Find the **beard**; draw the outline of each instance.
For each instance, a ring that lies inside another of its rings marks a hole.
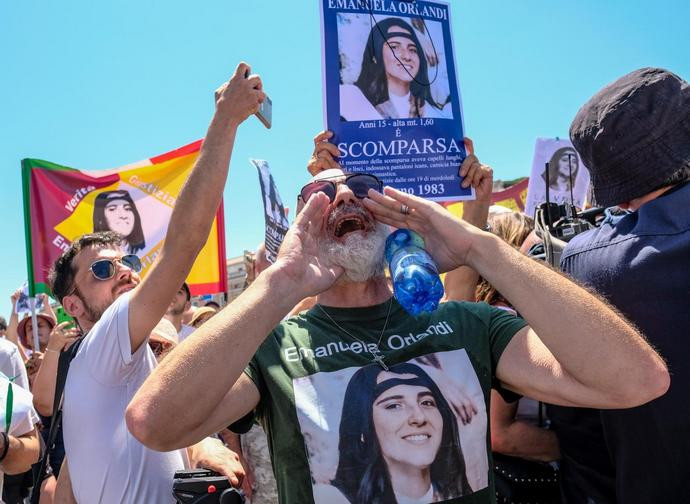
[[[76,286],[74,287],[75,294],[81,301],[84,307],[85,314],[85,318],[95,324],[101,318],[103,314],[121,294],[116,294],[118,290],[122,287],[131,285],[135,286],[139,283],[130,280],[126,280],[119,283],[112,287],[111,294],[111,300],[103,303],[100,306],[90,302]]]
[[[169,307],[166,313],[166,315],[170,315],[176,317],[181,315],[184,313],[185,309],[184,305],[182,306],[174,305],[176,306]]]
[[[86,298],[79,290],[75,285],[75,293],[82,303],[84,308],[85,315],[85,319],[93,323],[97,322],[101,317],[109,305],[102,307],[96,306],[90,303]]]
[[[379,222],[375,222],[373,229],[363,234],[358,232],[352,232],[345,236],[344,240],[338,241],[329,236],[324,243],[325,259],[328,264],[342,267],[345,271],[337,283],[353,283],[364,282],[375,277],[382,276],[384,271],[384,250],[386,239],[390,231],[387,226]],[[354,207],[350,206],[340,212],[336,209],[329,218],[329,224],[336,221],[340,213],[347,211],[352,212]],[[356,212],[364,213],[361,209],[357,209]]]

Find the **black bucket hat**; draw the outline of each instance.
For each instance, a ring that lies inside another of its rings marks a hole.
[[[570,128],[570,139],[590,172],[595,201],[598,205],[609,206],[626,202],[644,195],[660,187],[675,172],[684,167],[690,167],[690,85],[675,74],[660,68],[642,68],[624,76],[599,91],[579,110]]]

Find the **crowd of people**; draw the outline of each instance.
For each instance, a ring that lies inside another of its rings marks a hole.
[[[36,316],[20,319],[15,308],[21,292],[12,294],[9,322],[0,319],[0,403],[11,405],[0,438],[0,477],[3,503],[24,502],[32,485],[41,503],[173,502],[172,479],[176,470],[202,467],[217,471],[255,503],[382,503],[419,504],[435,502],[689,503],[689,470],[682,460],[690,445],[688,400],[690,311],[687,306],[690,248],[690,85],[667,70],[647,68],[634,71],[602,89],[580,109],[569,131],[575,148],[589,170],[596,204],[622,210],[608,213],[598,227],[574,237],[562,252],[560,273],[531,252],[542,239],[529,216],[491,205],[493,170],[479,161],[471,139],[465,139],[467,156],[458,170],[465,187],[473,186],[477,199],[465,202],[460,220],[439,205],[341,170],[330,132],[318,133],[295,217],[274,263],[268,262],[263,245],[248,259],[247,289],[228,306],[193,307],[186,277],[209,232],[227,177],[237,128],[265,99],[260,78],[243,62],[216,92],[216,109],[199,156],[175,205],[161,252],[143,280],[132,239],[111,227],[78,237],[54,264],[50,274],[51,296],[72,319],[60,323],[46,295]],[[384,271],[383,246],[391,228],[408,228],[420,234],[444,277],[445,297],[437,310],[413,318],[396,302]],[[127,219],[132,206],[122,194],[114,194],[102,203],[104,220]],[[396,26],[390,38],[401,37],[412,28]],[[70,361],[66,377],[58,371],[60,361]]]

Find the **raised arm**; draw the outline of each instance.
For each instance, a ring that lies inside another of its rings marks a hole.
[[[57,320],[57,315],[52,308],[50,304],[50,299],[48,295],[44,293],[40,293],[36,295],[36,298],[42,300],[42,306],[40,311],[50,316],[55,320]]]
[[[506,387],[530,397],[550,403],[602,408],[625,408],[643,404],[665,393],[670,381],[665,363],[633,326],[603,301],[557,272],[526,257],[494,235],[479,230],[457,219],[440,206],[386,187],[385,196],[371,191],[364,203],[381,221],[397,227],[408,227],[420,233],[425,240],[429,251],[443,271],[464,264],[469,265],[500,291],[531,326],[519,331],[506,348],[497,365],[497,376]],[[401,203],[411,208],[409,216],[400,212]]]
[[[6,338],[17,346],[23,361],[26,362],[28,357],[23,346],[19,340],[18,333],[19,318],[16,309],[16,304],[21,294],[21,289],[19,289],[11,295],[11,305],[12,307],[6,333]]]
[[[319,257],[322,252],[317,239],[322,234],[324,210],[328,204],[328,199],[323,193],[312,196],[294,222],[284,240],[277,261],[258,276],[256,280],[234,301],[202,326],[172,351],[143,384],[127,408],[126,418],[129,431],[146,446],[162,451],[191,445],[208,435],[218,431],[254,408],[260,398],[256,386],[243,372],[256,350],[275,326],[302,299],[323,291],[334,283],[343,270],[324,265]]]
[[[72,326],[72,322],[62,322],[53,328],[42,362],[34,378],[32,391],[33,395],[33,402],[34,406],[39,413],[44,416],[52,416],[58,364],[60,354],[62,350],[67,348],[78,338],[79,334],[78,330]]]
[[[474,187],[476,199],[463,202],[462,220],[481,229],[486,226],[493,188],[493,172],[490,167],[480,163],[474,152],[474,146],[472,140],[466,137],[464,141],[468,154],[460,167],[459,174],[463,178],[462,187]],[[444,279],[445,301],[467,301],[474,302],[476,298],[475,294],[479,276],[476,271],[469,267],[463,265],[447,273]]]
[[[229,81],[216,91],[216,110],[206,135],[198,158],[175,204],[164,243],[156,262],[140,286],[134,290],[129,306],[129,327],[132,353],[143,343],[164,314],[170,302],[189,272],[195,259],[207,240],[224,189],[237,128],[250,115],[256,112],[265,98],[260,78],[256,75],[246,76],[251,68],[245,63],[240,63]]]

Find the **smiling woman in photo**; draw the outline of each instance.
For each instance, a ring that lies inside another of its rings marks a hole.
[[[372,27],[364,50],[360,74],[354,84],[340,85],[341,116],[346,121],[375,119],[428,117],[433,118],[451,118],[450,104],[437,102],[433,99],[430,87],[427,59],[415,29],[405,21],[399,18],[386,18]]]
[[[94,202],[93,227],[93,232],[106,231],[115,231],[124,237],[127,244],[126,252],[134,254],[141,250],[145,247],[145,240],[139,213],[135,204],[128,191],[123,190],[105,191],[98,194]]]
[[[465,463],[460,443],[457,419],[437,385],[421,367],[410,363],[402,363],[390,367],[390,371],[384,371],[376,364],[359,369],[350,380],[345,395],[339,433],[339,459],[336,474],[332,484],[349,503],[387,503],[410,504],[438,502],[472,493],[465,471]]]

